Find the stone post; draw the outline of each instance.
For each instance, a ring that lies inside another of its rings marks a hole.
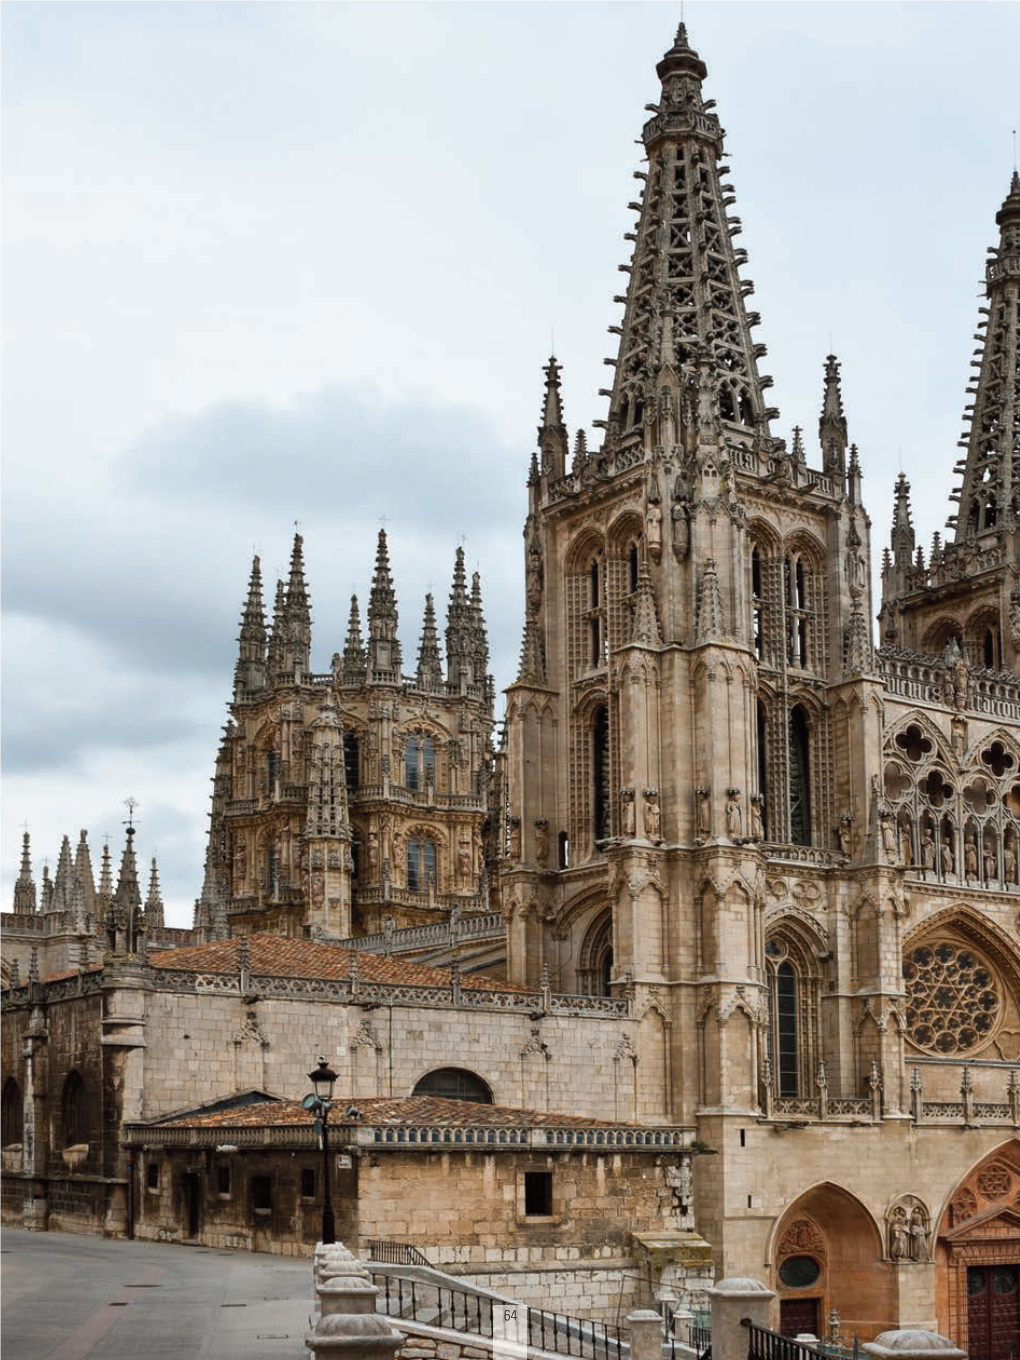
[[[337,1360],[392,1360],[404,1339],[387,1318],[376,1313],[375,1306],[379,1290],[371,1284],[367,1270],[341,1243],[327,1245],[320,1243],[316,1247],[313,1269],[313,1278],[320,1311],[312,1330],[305,1338],[305,1345],[314,1357],[332,1357]]]
[[[882,1333],[874,1341],[864,1344],[863,1351],[877,1360],[956,1360],[967,1360],[966,1352],[956,1347],[951,1340],[933,1331],[921,1329],[899,1329]]]
[[[650,1310],[636,1310],[627,1315],[625,1321],[629,1330],[630,1352],[631,1360],[661,1360],[663,1338],[662,1319],[657,1312]]]
[[[741,1326],[741,1320],[748,1317],[755,1326],[766,1328],[770,1323],[770,1306],[777,1295],[754,1278],[734,1277],[725,1279],[708,1291],[712,1315],[712,1348],[713,1360],[742,1360],[748,1354],[748,1331]]]

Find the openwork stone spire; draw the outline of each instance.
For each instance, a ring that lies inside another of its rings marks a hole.
[[[723,608],[715,560],[709,557],[704,564],[698,593],[697,616],[697,635],[699,642],[724,636]]]
[[[266,676],[266,654],[267,634],[262,592],[262,581],[259,555],[254,555],[247,597],[242,616],[239,638],[239,658],[235,669],[234,688],[235,700],[243,698],[246,694],[264,687]]]
[[[402,663],[400,644],[397,637],[398,619],[396,599],[390,567],[386,531],[380,528],[378,537],[375,567],[368,608],[368,630],[367,667],[369,683],[400,684]]]
[[[453,686],[459,686],[463,678],[469,685],[474,679],[474,621],[472,608],[468,595],[463,546],[456,549],[454,571],[447,612],[447,625],[445,630],[447,669],[447,681]]]
[[[284,653],[283,658],[284,669],[289,673],[295,670],[307,672],[310,666],[311,632],[311,617],[309,599],[304,573],[303,550],[303,537],[296,532],[293,542],[289,576],[285,599]]]
[[[343,673],[347,681],[356,682],[364,678],[366,663],[366,654],[361,632],[360,613],[356,594],[351,595],[349,620],[343,655]]]
[[[819,422],[819,437],[823,458],[823,469],[831,475],[840,476],[845,470],[848,439],[847,424],[843,409],[840,381],[839,363],[835,355],[829,354],[825,361],[825,374],[822,409]]]
[[[270,677],[276,676],[284,667],[286,630],[286,611],[285,588],[282,580],[278,580],[276,586],[271,634],[268,645],[267,662],[267,669]]]
[[[98,895],[98,905],[105,910],[113,896],[112,867],[108,842],[103,847]]]
[[[529,613],[524,626],[517,679],[517,683],[543,686],[546,682],[544,651],[538,621]]]
[[[900,473],[895,484],[895,498],[891,537],[891,545],[894,563],[897,569],[909,570],[912,565],[916,543],[910,501],[910,484],[905,475]]]
[[[564,422],[560,386],[561,367],[553,354],[544,370],[545,377],[542,416],[538,429],[538,442],[541,455],[541,472],[556,477],[564,475],[566,454],[568,445],[568,433]]]
[[[116,953],[132,954],[144,949],[144,924],[142,920],[142,899],[138,880],[137,863],[133,842],[136,830],[130,823],[126,829],[126,839],[119,871],[117,887],[107,914],[106,927],[111,950]]]
[[[758,315],[745,312],[744,299],[754,286],[740,279],[737,268],[746,261],[746,252],[733,249],[732,238],[741,230],[739,218],[727,215],[736,198],[721,178],[729,171],[720,165],[724,136],[712,104],[701,96],[707,68],[689,44],[682,24],[675,42],[656,67],[662,86],[661,99],[642,132],[649,168],[635,174],[644,183],[640,201],[629,205],[639,212],[631,264],[621,267],[629,276],[622,326],[609,328],[620,336],[613,386],[610,394],[607,445],[641,431],[647,422],[660,422],[654,440],[665,445],[675,427],[658,407],[661,374],[699,359],[709,361],[721,419],[751,435],[768,433],[768,420],[779,414],[765,407],[763,392],[772,380],[759,378],[756,361],[766,350],[750,338]],[[687,417],[698,424],[700,412],[694,408]]]
[[[310,839],[333,838],[349,839],[349,827],[345,775],[345,765],[342,727],[330,691],[310,730],[312,738],[305,837]]]
[[[30,837],[27,829],[23,835],[23,843],[20,870],[19,875],[15,883],[12,909],[16,913],[35,913],[37,909],[36,890],[31,867]]]
[[[959,514],[949,519],[949,527],[955,526],[957,542],[1003,530],[1007,512],[1020,512],[1020,288],[1020,175],[1014,170],[1009,193],[995,219],[1001,233],[998,249],[991,249],[985,272],[986,307],[982,307],[973,366],[979,371],[967,393],[974,398],[964,413],[971,426],[959,442],[967,454],[956,467],[963,474],[961,487],[952,497],[960,502]]]
[[[642,561],[639,572],[637,593],[631,630],[631,641],[653,647],[661,646],[661,640],[650,573],[647,562]]]
[[[869,627],[865,618],[860,597],[853,601],[845,642],[845,674],[851,675],[868,673],[872,667],[873,659]]]
[[[65,835],[62,841],[53,887],[50,910],[67,912],[71,910],[74,884],[74,877],[69,838]]]
[[[419,688],[426,691],[440,691],[443,686],[442,660],[440,652],[433,595],[429,592],[426,597],[422,632],[418,655],[417,682]]]
[[[476,571],[472,574],[471,605],[474,640],[473,646],[476,683],[485,683],[489,665],[489,652],[486,627],[484,617],[480,579],[480,573]]]
[[[150,877],[145,904],[145,919],[147,927],[163,927],[165,923],[164,916],[164,904],[162,899],[156,857],[152,856]]]

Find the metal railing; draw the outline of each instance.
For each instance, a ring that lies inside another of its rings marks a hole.
[[[629,1352],[623,1329],[599,1322],[531,1308],[523,1304],[496,1300],[481,1294],[374,1272],[371,1279],[382,1291],[376,1307],[389,1317],[489,1338],[517,1340],[523,1331],[528,1346],[583,1360],[625,1360]]]
[[[747,1360],[859,1360],[859,1343],[856,1334],[851,1347],[845,1347],[839,1343],[819,1341],[815,1344],[800,1342],[756,1325],[747,1317],[740,1322],[749,1332]]]
[[[381,1263],[392,1264],[416,1265],[431,1268],[432,1264],[424,1254],[413,1245],[401,1242],[372,1241],[368,1243],[369,1260]]]

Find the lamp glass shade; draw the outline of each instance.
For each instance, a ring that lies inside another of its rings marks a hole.
[[[323,1058],[316,1070],[308,1074],[316,1095],[321,1100],[331,1100],[335,1083],[338,1074],[329,1067]]]

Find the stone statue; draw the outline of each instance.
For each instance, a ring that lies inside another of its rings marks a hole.
[[[909,1259],[911,1250],[910,1232],[907,1221],[906,1212],[902,1206],[898,1206],[894,1211],[889,1224],[889,1257],[895,1261],[903,1261]]]
[[[662,513],[657,498],[651,498],[648,503],[645,515],[645,531],[646,545],[649,555],[657,558],[661,552],[662,539],[661,535]]]
[[[622,832],[625,837],[634,837],[636,833],[635,797],[633,788],[627,788],[621,789],[621,816]]]
[[[897,853],[897,840],[894,820],[890,811],[886,809],[880,813],[881,834],[883,849],[890,858],[894,859]]]
[[[954,874],[955,866],[953,850],[950,842],[947,840],[942,843],[940,850],[941,867],[944,875]]]
[[[978,853],[975,839],[973,835],[969,835],[966,840],[965,855],[965,864],[966,876],[969,878],[976,878],[978,874]]]
[[[460,874],[464,877],[469,877],[471,872],[471,844],[469,840],[461,840],[458,845],[458,867]]]
[[[900,851],[902,862],[907,868],[913,864],[913,854],[910,821],[906,819],[900,823]]]
[[[548,824],[545,818],[535,821],[535,859],[541,865],[545,865],[547,861],[549,852]]]
[[[763,813],[763,798],[759,795],[753,795],[750,800],[750,832],[752,840],[759,841],[764,840]]]
[[[961,655],[954,667],[953,676],[955,689],[954,698],[954,705],[958,711],[962,711],[967,707],[969,686],[969,670]]]
[[[686,504],[682,500],[674,502],[671,513],[672,521],[672,536],[674,553],[680,561],[685,560],[688,554],[690,545],[690,528]]]
[[[710,836],[711,828],[710,823],[711,819],[710,792],[707,788],[697,788],[697,834],[700,839],[705,839]]]
[[[730,788],[727,792],[726,816],[727,833],[732,840],[740,837],[742,833],[742,812],[740,802],[740,790]]]
[[[847,815],[841,816],[838,832],[838,836],[840,852],[843,857],[849,858],[851,854],[851,818]]]
[[[379,840],[378,833],[373,830],[368,833],[368,843],[367,848],[369,865],[373,868],[377,867],[379,862]]]
[[[1007,883],[1015,883],[1016,879],[1016,854],[1010,843],[1007,843],[1004,848],[1003,856],[1004,870],[1004,878]]]
[[[510,819],[509,840],[509,857],[511,861],[519,862],[521,858],[521,827],[519,818],[514,817]]]
[[[911,1214],[910,1225],[910,1259],[915,1262],[923,1263],[928,1261],[927,1228],[926,1216],[920,1207],[916,1207]]]
[[[661,816],[657,790],[646,789],[644,793],[643,820],[645,835],[649,840],[656,840],[660,838]]]
[[[997,877],[996,870],[996,855],[993,847],[985,844],[983,854],[983,863],[984,873],[986,881],[992,881]]]
[[[930,827],[925,829],[923,836],[921,849],[922,855],[922,862],[925,869],[930,869],[934,870],[936,857],[936,848],[932,831]]]
[[[541,603],[543,587],[542,578],[542,563],[541,554],[536,544],[532,544],[528,551],[526,574],[526,599],[529,613],[536,613]]]

